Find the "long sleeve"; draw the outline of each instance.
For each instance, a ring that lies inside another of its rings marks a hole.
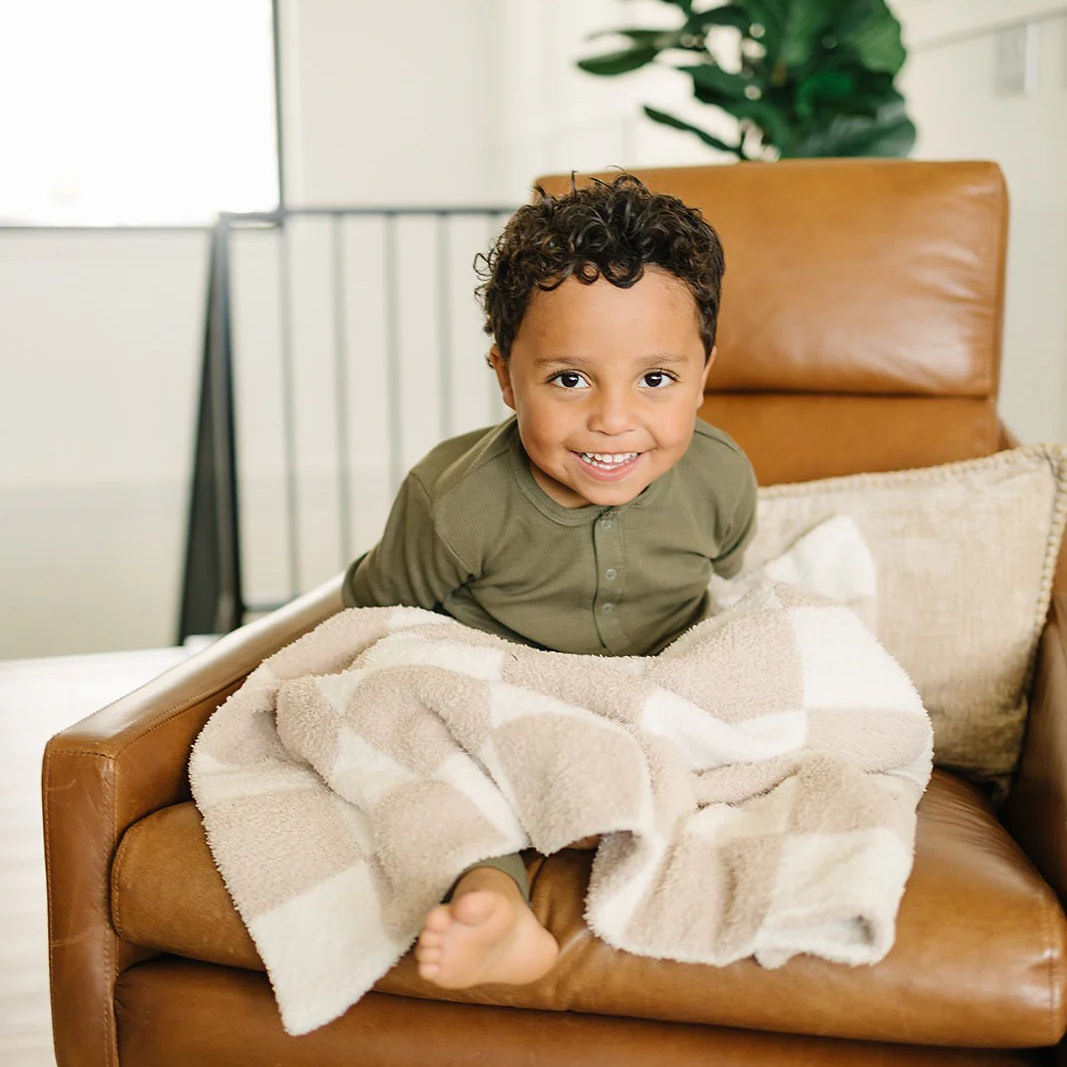
[[[422,485],[414,475],[409,474],[398,492],[380,543],[350,566],[343,582],[342,594],[345,607],[359,607],[400,605],[434,609],[473,575],[441,536],[435,522],[431,502]]]
[[[735,576],[741,569],[745,550],[755,535],[757,526],[757,485],[754,473],[745,459],[748,477],[744,480],[736,502],[725,528],[722,540],[723,551],[712,562],[713,569],[720,577],[727,578]]]

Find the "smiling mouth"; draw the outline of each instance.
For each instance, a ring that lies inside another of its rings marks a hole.
[[[610,472],[618,471],[633,463],[642,453],[637,452],[613,453],[576,453],[583,463],[599,471]]]

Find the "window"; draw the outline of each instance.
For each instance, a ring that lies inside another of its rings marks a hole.
[[[273,10],[269,0],[0,0],[0,223],[39,225],[101,225],[206,224],[220,210],[270,210],[278,205],[278,149],[275,116]]]

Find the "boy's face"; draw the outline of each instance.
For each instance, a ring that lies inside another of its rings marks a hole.
[[[517,413],[519,432],[536,481],[551,498],[566,507],[623,505],[633,500],[649,485],[678,462],[690,445],[711,359],[706,361],[694,297],[682,281],[662,270],[647,269],[642,279],[629,289],[621,289],[601,278],[588,286],[570,277],[554,291],[534,293],[513,344],[510,359],[505,361],[494,346],[490,356],[506,404]]]

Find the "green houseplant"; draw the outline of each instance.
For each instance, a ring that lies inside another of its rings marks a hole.
[[[662,0],[680,11],[681,23],[673,28],[627,28],[602,31],[592,37],[625,37],[625,47],[577,61],[581,69],[595,75],[618,76],[654,63],[664,63],[691,78],[695,99],[732,116],[738,122],[738,138],[732,143],[662,110],[645,105],[644,113],[654,121],[698,136],[705,144],[743,159],[827,156],[907,156],[917,133],[893,80],[906,59],[900,25],[883,0],[731,0],[713,5],[692,0]]]

